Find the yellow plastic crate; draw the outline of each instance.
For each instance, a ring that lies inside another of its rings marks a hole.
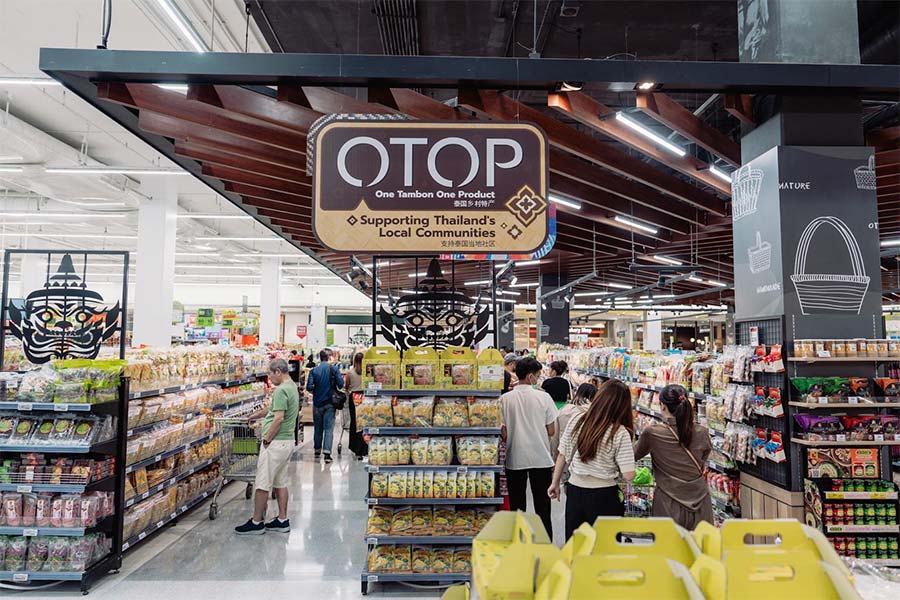
[[[675,524],[673,520],[668,518],[632,518],[598,517],[593,526],[596,536],[595,542],[591,554],[598,555],[620,555],[659,556],[674,560],[689,568],[701,553],[693,538],[688,531]]]

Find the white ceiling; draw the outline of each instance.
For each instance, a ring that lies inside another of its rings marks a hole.
[[[181,214],[241,216],[237,208],[191,176],[143,175],[48,174],[43,168],[85,165],[167,169],[176,167],[132,134],[59,85],[4,85],[2,78],[45,78],[38,68],[40,47],[95,48],[100,39],[102,0],[0,0],[0,172],[3,166],[23,166],[20,173],[0,173],[0,244],[5,248],[136,249],[137,208],[144,198],[140,191],[143,177],[175,177]],[[176,297],[199,286],[187,286],[187,280],[208,282],[207,287],[220,285],[224,304],[234,303],[244,291],[233,283],[256,284],[260,259],[252,253],[283,254],[285,263],[304,267],[284,270],[291,284],[334,286],[343,281],[323,268],[313,267],[313,261],[250,218],[180,218],[178,224],[176,270]],[[161,8],[161,0],[114,0],[109,49],[193,51],[193,46]],[[215,23],[212,27],[212,0],[171,0],[188,19],[204,45],[219,51],[243,51],[246,20],[242,0],[215,0]],[[251,19],[248,44],[251,52],[269,51]],[[366,301],[360,293],[336,295],[350,307]],[[236,237],[269,238],[264,241],[209,241],[200,237]],[[41,215],[65,213],[67,217],[46,217]],[[134,264],[139,274],[140,256]]]

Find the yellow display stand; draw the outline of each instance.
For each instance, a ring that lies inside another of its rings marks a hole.
[[[470,588],[468,583],[462,585],[454,586],[447,589],[441,597],[441,600],[470,600]]]
[[[597,537],[591,555],[618,555],[659,556],[674,560],[689,568],[701,553],[693,538],[687,531],[675,524],[672,519],[658,517],[640,518],[598,517],[593,527]]]
[[[477,389],[477,358],[475,354],[470,348],[453,346],[440,351],[440,360],[441,384],[444,389],[459,389],[472,390]]]
[[[481,351],[477,358],[477,388],[483,390],[503,390],[504,378],[503,357],[497,348],[488,348]]]
[[[549,573],[554,563],[562,559],[562,551],[552,544],[539,517],[519,511],[515,512],[500,512],[493,516],[473,541],[472,558],[473,585],[479,600],[532,600],[535,590]]]
[[[399,389],[401,384],[401,355],[394,347],[377,346],[368,349],[365,353],[363,359],[363,368],[362,381],[364,389],[368,389],[372,383],[377,384],[384,389]]]
[[[539,587],[534,600],[593,600],[601,598],[605,600],[703,600],[703,595],[684,564],[656,555],[593,555],[576,557],[570,568],[561,561],[557,562]]]
[[[427,347],[415,347],[404,351],[402,362],[402,389],[436,389],[442,385],[439,356],[433,348]]]

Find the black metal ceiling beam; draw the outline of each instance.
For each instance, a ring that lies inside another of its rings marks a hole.
[[[894,65],[848,65],[619,60],[426,56],[405,57],[371,55],[202,53],[41,48],[40,69],[56,78],[65,73],[95,80],[142,82],[167,82],[274,85],[287,83],[324,86],[475,87],[482,89],[553,89],[559,81],[582,81],[589,90],[632,91],[637,83],[649,81],[658,84],[659,91],[796,94],[819,91],[841,92],[860,95],[897,97],[900,89],[900,70]]]

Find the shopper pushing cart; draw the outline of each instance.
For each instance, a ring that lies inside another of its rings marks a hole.
[[[288,515],[288,468],[294,448],[294,426],[299,410],[299,394],[296,386],[290,377],[288,363],[282,359],[275,359],[269,364],[268,379],[275,387],[269,405],[250,415],[249,420],[263,418],[260,447],[254,485],[254,514],[246,523],[235,528],[235,532],[240,535],[257,535],[272,531],[285,533],[291,530]],[[274,490],[278,508],[278,516],[267,523],[263,522],[269,495]]]

